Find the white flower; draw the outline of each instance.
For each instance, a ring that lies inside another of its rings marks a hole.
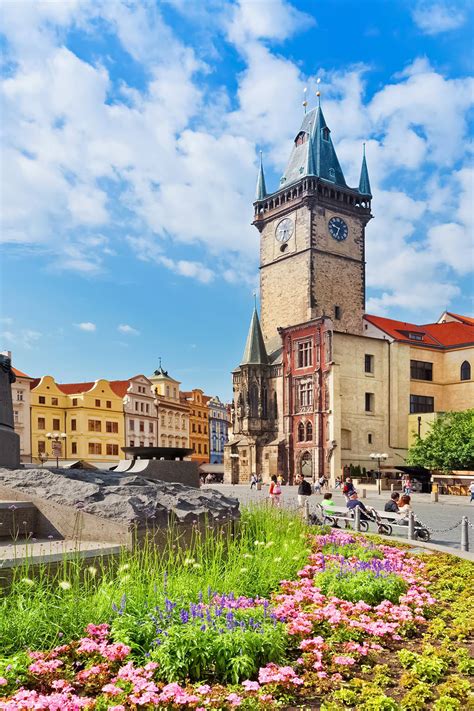
[[[274,545],[274,541],[269,541],[266,543],[266,547],[268,548]]]
[[[126,571],[129,570],[130,566],[129,564],[123,564],[118,568],[118,572],[121,573]]]
[[[240,570],[241,573],[245,573],[248,572],[248,568],[244,567],[243,566]]]
[[[195,561],[195,559],[193,558],[186,558],[184,561],[184,565],[192,565]]]
[[[86,569],[87,573],[88,572],[91,577],[95,577],[97,573],[97,568],[91,566]]]
[[[278,563],[282,561],[282,557],[275,557],[274,560],[275,563]]]
[[[194,564],[193,562],[193,567],[194,569],[198,569],[202,567],[201,564],[195,562]]]
[[[33,586],[34,585],[34,581],[32,579],[28,578],[22,578],[21,581],[24,584],[29,586]]]
[[[63,590],[67,590],[71,589],[71,583],[68,581],[64,580],[59,582],[59,587]]]
[[[125,575],[121,577],[120,580],[121,583],[125,583],[129,581],[130,579],[130,575]]]
[[[297,561],[301,558],[300,557],[299,555],[295,555],[294,557],[293,555],[293,560],[296,561]]]
[[[243,553],[243,558],[247,559],[251,559],[253,558],[252,554],[246,553],[244,555]]]

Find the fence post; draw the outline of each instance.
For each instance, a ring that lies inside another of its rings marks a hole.
[[[354,514],[355,516],[355,529],[356,531],[360,531],[360,507],[356,505]]]
[[[365,488],[364,488],[362,489],[361,490],[361,494],[360,498],[363,499],[365,499],[367,494],[367,492]]]
[[[461,551],[469,551],[469,545],[468,522],[468,517],[463,515],[461,523]]]
[[[304,504],[304,518],[306,522],[309,522],[310,518],[310,511],[309,502],[307,499]]]
[[[414,514],[413,512],[410,512],[408,518],[408,540],[414,540],[415,519]]]

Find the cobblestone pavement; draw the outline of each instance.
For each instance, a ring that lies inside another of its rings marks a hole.
[[[460,526],[448,531],[443,530],[451,527],[460,522],[462,516],[467,516],[472,526],[474,526],[474,502],[470,505],[468,497],[445,496],[437,503],[431,502],[429,494],[414,494],[412,498],[412,505],[417,516],[428,528],[433,529],[431,536],[432,543],[448,545],[454,548],[460,548],[461,530]],[[268,486],[263,486],[261,491],[251,490],[248,485],[223,485],[215,484],[210,487],[215,488],[230,496],[238,498],[241,503],[254,503],[268,501]],[[297,486],[283,486],[282,505],[289,507],[297,507]],[[384,503],[390,498],[390,493],[385,493],[379,496],[371,491],[363,502],[378,509],[383,509]],[[345,500],[341,493],[335,490],[333,496],[336,506],[345,506]],[[317,503],[321,501],[323,495],[313,494],[310,498],[310,509],[314,510]],[[474,527],[469,527],[469,534],[470,550],[474,550]],[[395,535],[400,536],[406,535],[403,529],[398,529]]]

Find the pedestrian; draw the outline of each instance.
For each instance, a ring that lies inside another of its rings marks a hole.
[[[340,477],[336,477],[335,482],[335,489],[340,489],[341,487],[341,479]]]
[[[280,507],[280,499],[282,490],[276,475],[272,475],[270,485],[269,491],[269,495],[272,506]]]
[[[393,492],[391,495],[390,500],[386,503],[384,507],[384,511],[387,512],[398,513],[399,511],[398,502],[400,498],[400,496],[397,492]]]
[[[284,480],[282,474],[278,474],[277,477],[277,481],[281,489],[282,485],[283,487]]]
[[[327,481],[324,475],[321,475],[319,478],[319,482],[321,491],[323,491],[327,483]]]
[[[304,508],[305,504],[312,492],[311,484],[310,484],[301,473],[298,477],[298,507]]]
[[[360,508],[360,516],[361,520],[371,520],[369,514],[368,516],[368,511],[363,502],[359,500],[357,492],[354,489],[351,493],[347,502],[347,508],[351,511],[353,511],[355,516],[355,510],[357,507]]]
[[[254,487],[256,488],[258,480],[257,476],[254,472],[251,477],[250,487],[251,491]]]
[[[471,504],[473,500],[474,502],[474,481],[472,481],[468,489],[470,493],[470,502]]]
[[[412,492],[412,483],[410,477],[408,476],[405,481],[404,492],[406,495],[410,496]]]
[[[348,502],[352,493],[355,492],[355,488],[350,477],[347,477],[344,484],[343,489],[343,495],[345,496],[346,502]]]
[[[321,493],[321,486],[319,478],[318,478],[314,480],[313,485],[314,493]]]
[[[324,494],[323,499],[321,502],[321,505],[325,513],[329,515],[334,512],[335,508],[335,504],[332,497],[332,493],[328,492]]]

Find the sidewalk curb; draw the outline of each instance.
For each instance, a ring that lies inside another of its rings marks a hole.
[[[388,542],[393,541],[407,545],[411,548],[422,548],[436,552],[445,553],[467,560],[474,562],[474,552],[470,551],[463,551],[459,549],[456,549],[446,545],[440,545],[432,543],[427,543],[420,541],[409,541],[407,538],[391,536],[387,536],[379,534],[374,534]]]

